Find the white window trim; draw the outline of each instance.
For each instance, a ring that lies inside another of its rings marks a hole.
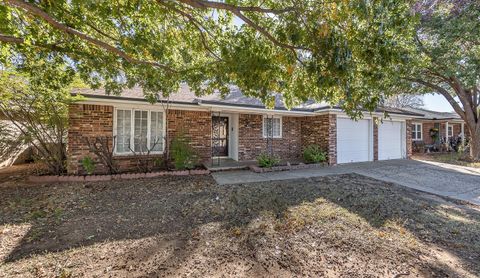
[[[162,112],[162,120],[163,136],[167,135],[166,134],[166,115],[164,109],[147,109],[127,107],[119,106],[120,107],[115,107],[114,111],[113,120],[113,135],[115,139],[117,135],[117,110],[131,110],[131,117],[130,148],[134,149],[134,128],[135,111],[147,111],[147,146],[150,147],[151,133],[151,112]],[[117,152],[117,146],[115,142],[115,147],[112,153],[116,156],[125,156],[134,155],[133,151],[121,152]],[[162,142],[162,151],[151,151],[150,154],[163,154],[165,149],[166,142]]]
[[[423,123],[419,123],[415,122],[411,124],[417,127],[416,128],[418,127],[416,126],[420,126],[420,138],[412,138],[413,141],[422,141],[423,139]],[[415,131],[415,134],[419,133],[418,132],[417,128]]]
[[[277,116],[263,115],[262,122],[262,130],[263,138],[268,138],[266,133],[265,124],[265,119],[270,118],[268,119],[275,118],[276,118],[280,120],[280,136],[274,136],[270,137],[273,138],[277,139],[282,138],[283,132],[283,121],[282,116]]]
[[[452,137],[454,136],[453,127],[451,124],[449,124],[447,129],[447,133],[448,137]],[[451,129],[451,133],[450,135],[450,131]]]

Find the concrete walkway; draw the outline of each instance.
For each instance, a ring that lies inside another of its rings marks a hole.
[[[480,204],[480,169],[426,161],[408,160],[391,160],[389,161],[356,163],[313,169],[309,169],[257,174],[247,170],[243,170],[223,172],[217,172],[212,174],[218,184],[230,184],[292,179],[314,177],[329,175],[352,173],[356,173],[377,179],[398,184],[420,190],[436,194],[468,201],[473,203]]]

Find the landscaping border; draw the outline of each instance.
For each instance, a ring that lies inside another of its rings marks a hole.
[[[311,164],[302,164],[292,165],[276,166],[265,168],[260,167],[256,165],[250,165],[249,168],[252,171],[256,173],[261,173],[272,172],[283,171],[296,170],[303,169],[318,168],[323,167],[327,165],[326,163],[315,163]]]
[[[169,171],[165,171],[145,173],[130,173],[107,175],[98,175],[76,176],[75,175],[63,176],[46,175],[44,176],[29,176],[27,181],[34,183],[44,183],[67,182],[85,182],[119,180],[129,180],[136,179],[151,178],[163,176],[177,176],[200,175],[206,175],[211,174],[209,170],[198,169],[196,170],[189,170]]]

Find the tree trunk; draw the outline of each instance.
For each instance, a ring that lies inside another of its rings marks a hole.
[[[479,128],[471,130],[470,147],[470,155],[472,159],[476,161],[480,161],[480,129]]]

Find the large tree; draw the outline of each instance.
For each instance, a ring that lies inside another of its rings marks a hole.
[[[274,92],[282,93],[286,104],[291,106],[309,98],[341,105],[351,116],[358,116],[360,109],[373,110],[391,86],[396,83],[398,64],[405,62],[406,53],[414,33],[415,18],[411,16],[411,0],[284,0],[233,0],[221,1],[197,0],[119,0],[112,1],[80,0],[49,1],[0,0],[0,62],[9,67],[21,68],[24,61],[40,57],[47,60],[60,57],[66,65],[77,71],[84,80],[93,87],[103,86],[109,93],[121,93],[123,88],[138,85],[143,87],[146,97],[153,101],[157,93],[169,94],[176,91],[181,82],[186,82],[199,94],[211,93],[214,88],[226,93],[229,84],[235,84],[248,95],[258,97],[271,107]]]
[[[403,74],[405,78],[416,92],[434,92],[443,95],[465,122],[471,136],[470,145],[470,154],[475,160],[480,160],[480,113],[479,109],[480,101],[480,2],[476,0],[423,0],[416,3],[415,10],[421,19],[416,32],[415,41],[415,51]]]

